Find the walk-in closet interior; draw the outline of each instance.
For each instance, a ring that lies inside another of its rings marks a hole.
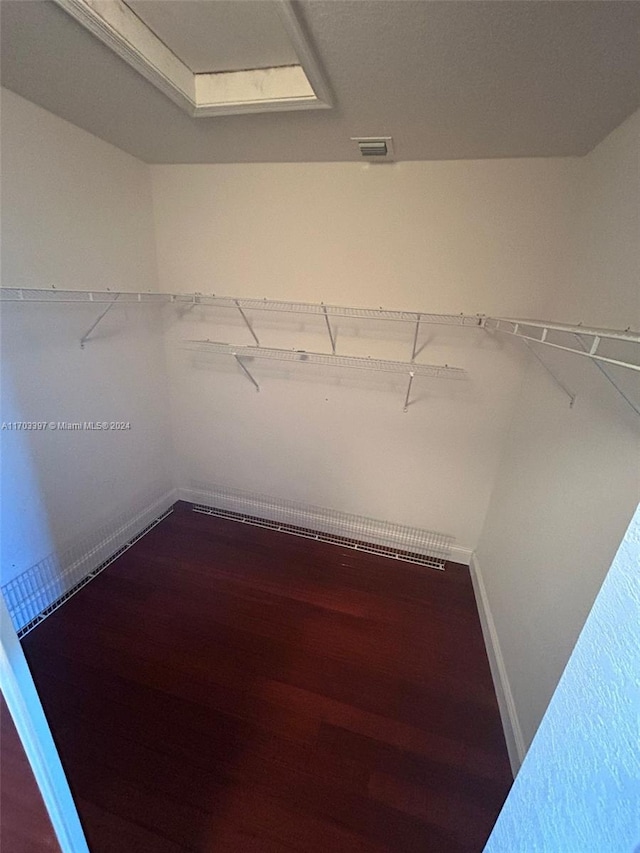
[[[377,851],[612,853],[638,845],[637,661],[640,650],[640,537],[632,521],[640,493],[640,4],[625,2],[433,2],[429,0],[126,0],[2,0],[1,541],[3,735],[2,850],[113,853]]]

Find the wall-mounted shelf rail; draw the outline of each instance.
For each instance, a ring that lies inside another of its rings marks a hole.
[[[239,347],[224,343],[205,340],[191,340],[184,343],[182,348],[233,357],[258,392],[260,386],[246,364],[248,360],[257,359],[277,360],[292,363],[335,367],[402,374],[408,377],[408,385],[404,408],[405,413],[410,403],[411,387],[415,376],[434,378],[459,380],[467,378],[467,372],[461,368],[439,365],[422,364],[352,356],[344,356],[303,351],[249,346]]]
[[[262,299],[226,297],[196,293],[170,293],[107,291],[63,290],[52,287],[47,289],[17,288],[0,288],[0,301],[24,303],[105,303],[108,307],[98,318],[81,340],[81,347],[88,340],[91,333],[114,304],[161,304],[170,303],[178,306],[182,317],[196,306],[231,309],[238,312],[257,346],[260,342],[251,317],[248,312],[271,312],[324,318],[333,354],[336,354],[337,342],[335,322],[346,319],[376,321],[392,321],[411,324],[414,328],[411,362],[414,362],[419,352],[418,344],[421,325],[448,325],[480,327],[484,319],[476,315],[428,313],[327,305],[323,303],[309,303]]]
[[[15,302],[106,302],[112,302],[117,296],[120,303],[175,303],[183,305],[204,305],[245,311],[254,310],[325,316],[331,318],[345,318],[400,321],[400,322],[434,324],[477,326],[482,325],[483,319],[476,315],[427,313],[395,310],[348,307],[311,303],[282,301],[262,299],[226,297],[196,293],[170,293],[148,292],[68,290],[53,288],[20,288],[0,287],[0,301]]]
[[[481,328],[519,337],[523,342],[542,345],[591,359],[638,413],[638,406],[631,401],[604,367],[608,365],[640,372],[640,333],[630,330],[613,330],[535,320],[461,314],[445,314],[338,306],[325,304],[263,299],[224,297],[213,294],[75,290],[52,288],[22,288],[0,287],[0,302],[29,303],[49,303],[102,304],[107,306],[81,339],[82,347],[111,307],[115,305],[130,305],[173,304],[181,307],[183,313],[198,305],[232,309],[239,312],[257,346],[247,348],[253,357],[277,357],[263,353],[285,353],[288,360],[303,360],[296,351],[270,350],[260,346],[249,312],[254,311],[314,315],[325,319],[333,355],[306,353],[309,363],[321,364],[320,359],[327,358],[331,364],[338,365],[340,357],[347,360],[350,367],[358,367],[356,358],[336,355],[336,329],[333,323],[339,319],[386,320],[414,324],[411,362],[385,362],[401,366],[400,372],[410,367],[415,375],[424,375],[425,365],[415,364],[421,324],[452,325]],[[635,345],[638,358],[633,352],[633,360],[602,354],[601,345],[608,341]],[[360,359],[370,370],[390,369],[373,366],[382,363],[379,359]],[[573,395],[554,374],[557,382],[573,400]],[[457,370],[445,367],[440,370]]]
[[[266,311],[324,316],[333,319],[344,318],[397,321],[415,324],[416,323],[475,326],[481,326],[482,318],[476,315],[427,313],[406,311],[398,311],[383,309],[362,308],[328,305],[321,303],[313,303],[278,301],[263,299],[221,297],[213,295],[191,294],[173,294],[172,301],[179,303],[190,303],[236,309]]]
[[[104,291],[64,290],[53,288],[45,289],[0,287],[0,302],[39,303],[78,303],[82,304],[93,303],[109,304],[117,301],[120,304],[165,304],[173,301],[171,294],[154,292]]]
[[[522,339],[568,352],[600,362],[630,369],[636,371],[640,371],[640,333],[629,330],[616,330],[584,327],[580,325],[559,324],[535,320],[486,317],[483,321],[484,328],[491,331],[496,331],[518,337]],[[624,360],[601,355],[598,350],[603,341],[611,341],[624,342],[637,345],[638,362]],[[578,336],[583,343],[575,345],[568,342],[556,342],[549,340],[549,333],[563,333],[568,336]]]
[[[571,408],[575,401],[575,396],[536,351],[532,344],[542,345],[573,354],[589,358],[635,413],[640,416],[640,405],[630,396],[610,370],[610,366],[623,368],[640,373],[640,333],[630,330],[615,330],[533,320],[485,317],[482,324],[487,331],[495,331],[505,333],[520,339],[550,374],[556,383],[569,396]],[[614,358],[600,354],[600,348],[603,342],[618,343],[620,350],[624,350],[626,358]],[[549,340],[549,334],[554,335],[555,340]]]

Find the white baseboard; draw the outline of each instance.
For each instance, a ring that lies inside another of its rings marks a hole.
[[[474,552],[471,556],[470,565],[471,577],[496,694],[512,771],[514,778],[519,770],[526,752],[524,740],[498,637],[477,555]]]
[[[470,566],[473,554],[473,549],[453,545],[450,549],[450,553],[449,560],[463,565]]]
[[[128,509],[103,524],[88,531],[69,544],[54,551],[3,585],[2,592],[16,632],[22,636],[58,607],[126,550],[168,513],[177,499],[177,489],[164,491],[160,489],[134,498]]]

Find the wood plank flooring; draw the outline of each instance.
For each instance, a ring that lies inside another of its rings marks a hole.
[[[59,853],[59,846],[35,779],[4,698],[0,696],[0,852],[5,853]]]
[[[94,853],[177,853],[181,851],[251,853],[334,851],[341,853],[480,853],[512,782],[506,750],[468,570],[450,563],[445,573],[193,512],[184,504],[22,641]]]

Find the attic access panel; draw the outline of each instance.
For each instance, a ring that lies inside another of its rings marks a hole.
[[[194,118],[246,113],[326,108],[331,106],[328,89],[313,52],[290,0],[260,0],[258,4],[224,0],[212,2],[144,2],[117,0],[55,0],[53,1],[157,88]],[[206,28],[227,27],[228,33],[215,31],[215,41],[219,44],[236,40],[238,51],[236,62],[225,57],[226,69],[221,69],[220,57],[203,55],[202,25]],[[270,46],[265,53],[258,51],[253,54],[247,44],[253,39],[247,29],[251,23],[250,7],[270,34]],[[277,65],[262,65],[268,58]],[[170,16],[170,7],[176,7],[175,14]],[[250,66],[237,69],[238,63]],[[240,39],[244,28],[246,38]]]

